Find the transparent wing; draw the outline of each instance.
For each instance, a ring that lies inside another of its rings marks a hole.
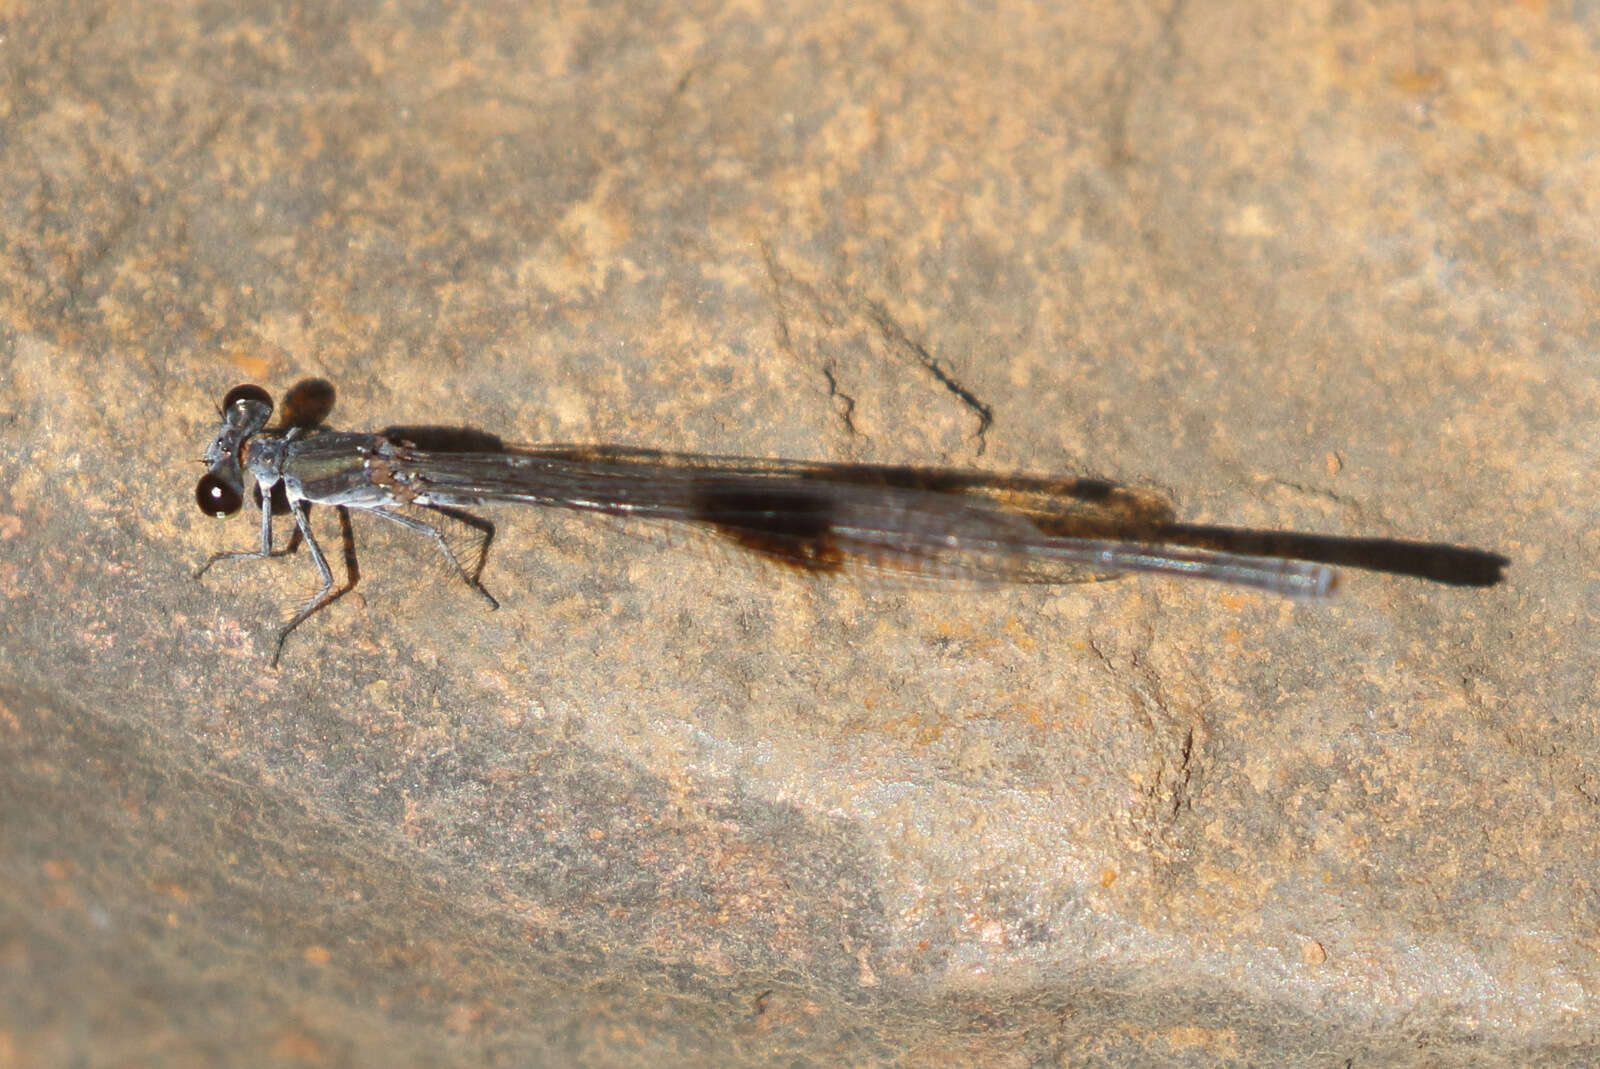
[[[1320,597],[1332,592],[1334,574],[1323,565],[1300,560],[1225,552],[1170,542],[1171,510],[1158,496],[1093,480],[1052,480],[939,470],[707,457],[602,448],[548,447],[490,452],[427,452],[387,439],[366,466],[370,480],[398,498],[424,505],[464,507],[500,503],[534,504],[699,527],[769,559],[817,574],[859,569],[926,578],[998,583],[1062,583],[1131,571],[1178,574],[1261,588],[1294,597]]]

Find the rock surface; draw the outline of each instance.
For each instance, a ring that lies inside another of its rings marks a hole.
[[[1585,5],[1075,5],[343,3],[121,4],[67,0],[0,10],[0,1062],[27,1064],[853,1063],[1508,1064],[1593,1061],[1600,996],[1600,660],[1593,641],[1600,573],[1594,481],[1600,276],[1600,14]],[[190,575],[208,553],[251,545],[253,523],[204,518],[190,496],[221,393],[244,380],[281,392],[310,375],[337,385],[333,425],[466,424],[522,441],[591,440],[709,452],[1090,473],[1163,490],[1186,520],[1475,544],[1510,556],[1509,583],[1485,592],[1352,572],[1329,608],[1155,578],[1029,592],[816,584],[714,549],[681,547],[560,516],[503,511],[485,579],[504,607],[490,614],[413,540],[357,517],[361,585],[291,637],[281,669],[267,667],[274,627],[316,584],[305,556]]]

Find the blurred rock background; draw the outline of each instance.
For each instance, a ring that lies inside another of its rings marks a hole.
[[[306,0],[250,4],[0,0],[0,1064],[1215,1064],[1582,1064],[1595,1060],[1600,953],[1596,452],[1600,186],[1600,12],[1586,4],[650,4]],[[281,670],[267,668],[274,629],[316,582],[305,556],[190,576],[209,553],[252,545],[253,522],[202,517],[191,496],[220,395],[241,380],[281,392],[310,375],[336,384],[335,426],[462,423],[523,441],[590,440],[710,452],[1091,473],[1169,493],[1186,520],[1475,544],[1512,557],[1509,584],[1484,592],[1353,573],[1329,608],[1149,577],[1054,591],[941,591],[812,583],[714,551],[687,551],[570,518],[504,511],[485,580],[504,606],[489,614],[411,539],[356,518],[362,584],[291,638]]]

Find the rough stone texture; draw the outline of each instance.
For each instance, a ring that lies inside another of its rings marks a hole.
[[[0,2],[0,1063],[600,1064],[765,1063],[1584,1064],[1600,1057],[1600,718],[1594,432],[1600,412],[1600,18],[1592,4],[952,4],[534,5],[521,0],[235,3]],[[560,517],[504,512],[486,578],[505,606],[489,614],[412,540],[356,519],[363,583],[292,638],[281,670],[266,667],[274,625],[315,582],[304,558],[189,575],[211,551],[250,545],[251,522],[207,520],[190,503],[218,397],[238,380],[282,390],[311,374],[337,384],[336,425],[461,422],[524,440],[601,440],[690,450],[1095,473],[1168,491],[1188,520],[1466,542],[1509,554],[1511,582],[1487,593],[1356,574],[1329,609],[1152,578],[1050,592],[934,591],[824,585]]]

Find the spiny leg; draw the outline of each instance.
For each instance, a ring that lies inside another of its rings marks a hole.
[[[496,533],[496,528],[492,522],[480,516],[462,509],[439,505],[432,505],[428,507],[474,529],[480,534],[481,538],[477,551],[477,560],[471,572],[471,581],[481,589],[481,574],[486,564],[489,550]]]
[[[374,507],[366,510],[428,537],[435,543],[463,581],[483,597],[492,609],[498,609],[498,601],[483,587],[478,577],[486,558],[488,543],[492,539],[494,531],[493,525],[480,517],[455,509],[435,507],[439,511],[471,526],[483,533],[485,538],[477,569],[471,573],[463,566],[439,530],[429,524],[385,507]]]
[[[309,504],[297,501],[292,508],[298,530],[320,574],[322,585],[317,594],[312,597],[279,632],[271,663],[274,668],[279,662],[286,639],[297,626],[319,610],[353,588],[359,576],[358,570],[352,568],[350,582],[335,591],[331,569],[311,529],[309,521]],[[335,506],[341,518],[341,529],[345,540],[347,564],[354,559],[353,539],[347,511],[343,506]]]
[[[293,536],[288,546],[281,550],[273,551],[272,546],[272,515],[269,502],[263,500],[261,510],[260,550],[254,551],[238,551],[217,553],[208,558],[194,573],[194,577],[197,581],[217,562],[227,560],[264,559],[291,554],[297,546]]]

